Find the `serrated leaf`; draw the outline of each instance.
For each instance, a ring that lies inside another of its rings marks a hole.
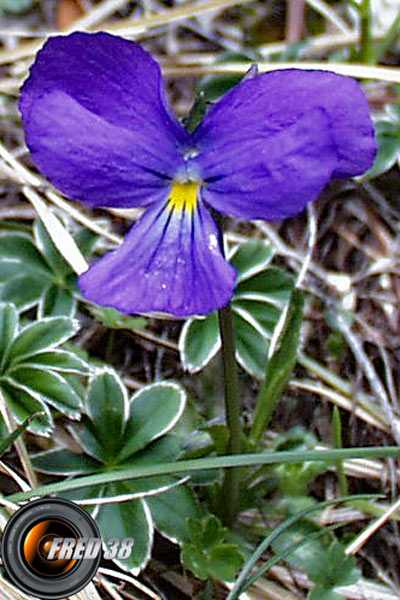
[[[91,379],[88,390],[86,404],[89,417],[91,421],[91,431],[99,441],[103,451],[104,460],[111,459],[117,455],[121,448],[123,436],[129,408],[126,388],[120,379],[114,371],[110,369],[105,369],[99,372]]]
[[[17,334],[19,321],[18,314],[14,305],[5,303],[0,305],[0,372],[7,359],[8,351],[12,341]]]
[[[232,581],[235,579],[237,572],[242,566],[244,562],[244,556],[240,553],[236,544],[222,544],[224,545],[214,547],[210,552],[209,559],[209,573],[218,580],[227,581]]]
[[[183,411],[185,403],[185,394],[182,388],[173,382],[163,382],[149,385],[142,389],[133,396],[130,403],[130,415],[126,427],[122,451],[119,455],[119,461],[124,459],[143,448],[153,440],[169,431],[177,422]]]
[[[55,317],[44,319],[39,322],[34,322],[23,329],[14,340],[11,346],[10,353],[10,361],[14,363],[23,361],[25,358],[58,345],[62,343],[74,335],[77,331],[79,327],[77,322],[67,317]]]
[[[136,574],[145,566],[150,557],[151,550],[153,539],[153,523],[151,517],[149,508],[144,500],[135,500],[124,503],[116,504],[101,505],[96,520],[99,526],[103,540],[109,540],[112,538],[118,538],[122,540],[125,538],[134,538],[134,543],[130,557],[124,560],[118,559],[113,559],[122,569],[130,571]],[[107,486],[107,494],[113,496],[129,493],[125,484],[123,482]]]
[[[332,590],[325,589],[317,586],[310,591],[308,597],[307,595],[307,600],[343,600],[343,596],[338,594]]]
[[[191,544],[185,544],[182,549],[181,554],[181,561],[185,567],[195,574],[196,577],[202,580],[207,579],[209,575],[208,564],[207,558],[201,549]]]
[[[355,557],[346,555],[342,544],[335,539],[323,553],[319,553],[315,558],[312,564],[308,565],[307,572],[312,580],[322,588],[329,589],[336,587],[354,584],[359,580],[360,572],[356,565],[356,561]]]
[[[88,371],[89,367],[87,363],[75,353],[54,347],[51,351],[41,351],[28,358],[23,362],[24,366],[31,366],[40,367],[64,373],[73,373],[85,375]]]
[[[84,454],[74,453],[65,449],[60,450],[52,450],[32,456],[32,464],[36,470],[49,474],[62,475],[80,475],[93,473],[99,470],[99,463]]]
[[[157,530],[173,541],[184,542],[189,542],[188,518],[199,518],[199,506],[194,492],[187,486],[181,485],[162,494],[146,498],[146,502],[150,509]]]
[[[249,240],[248,242],[238,245],[230,259],[230,263],[234,266],[237,271],[237,283],[252,276],[264,270],[271,260],[273,253],[271,246],[267,240]]]
[[[51,284],[44,290],[40,299],[38,311],[38,319],[40,320],[47,317],[62,316],[72,317],[75,313],[76,307],[76,300],[73,296],[70,290],[59,286],[55,284]]]
[[[52,276],[49,266],[34,244],[30,237],[20,233],[13,233],[0,236],[0,260],[5,259],[18,260],[20,263],[20,271],[50,280]]]
[[[72,388],[62,376],[49,370],[45,371],[38,368],[21,365],[10,370],[7,380],[17,387],[27,390],[31,390],[32,395],[36,395],[43,401],[52,405],[62,412],[66,414],[71,418],[76,419],[80,417],[80,408],[81,404],[80,399]]]
[[[216,354],[221,347],[221,343],[218,325],[218,316],[217,312],[213,312],[204,319],[196,319],[187,321],[182,330],[179,345],[183,367],[191,373],[195,373],[202,369]]]
[[[205,549],[209,549],[222,543],[227,533],[227,529],[221,525],[221,523],[218,518],[211,514],[203,523],[203,529],[201,543]]]

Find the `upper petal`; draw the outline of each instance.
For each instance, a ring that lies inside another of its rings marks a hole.
[[[166,103],[164,86],[159,67],[152,57],[137,44],[105,33],[79,33],[51,38],[39,53],[22,90],[20,105],[28,147],[37,166],[59,189],[72,198],[78,198],[96,206],[133,206],[149,204],[159,193],[176,171],[183,168],[182,148],[188,144],[189,136],[171,114]]]
[[[307,201],[313,200],[331,177],[346,177],[361,174],[371,166],[376,152],[373,127],[368,111],[367,101],[358,83],[353,79],[324,71],[283,70],[257,76],[241,83],[223,97],[209,112],[194,134],[194,140],[199,154],[194,160],[207,185],[209,202],[218,210],[249,218],[278,218],[299,212]],[[225,207],[213,202],[213,192],[220,194],[227,192],[244,194],[246,186],[255,196],[248,196],[245,202],[250,203],[256,198],[257,209],[253,215],[250,207],[243,205],[243,211],[230,209],[231,197],[227,195]],[[315,180],[314,161],[310,164],[308,160],[314,139],[316,160],[317,151],[321,153],[321,161],[330,165],[321,176],[319,185],[307,185],[307,179]],[[288,172],[285,162],[290,147],[299,168]],[[279,181],[284,172],[292,181],[286,180],[286,191],[274,191],[275,179]],[[303,137],[305,129],[305,152],[295,138],[300,132]],[[296,192],[300,175],[302,180],[301,202]],[[240,181],[227,181],[231,175],[237,175],[240,170],[242,174]],[[283,166],[279,167],[279,145],[282,146]],[[264,212],[258,205],[264,188]],[[304,192],[307,187],[311,190],[308,199]],[[280,205],[275,209],[268,211],[277,201]],[[258,173],[258,183],[253,177]]]
[[[225,305],[232,296],[235,279],[235,271],[224,259],[219,249],[217,228],[212,218],[201,202],[192,210],[178,210],[166,202],[161,206],[151,206],[129,232],[121,246],[116,250],[107,254],[96,262],[79,279],[79,286],[86,297],[99,304],[116,308],[128,314],[137,313],[163,312],[183,317],[198,314],[206,314]]]

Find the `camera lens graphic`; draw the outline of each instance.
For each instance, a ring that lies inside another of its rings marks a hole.
[[[60,521],[47,519],[37,523],[28,531],[23,544],[23,556],[28,566],[33,570],[45,577],[56,577],[64,574],[76,565],[77,561],[72,559],[58,559],[56,554],[55,559],[49,559],[48,555],[52,547],[53,540],[57,538],[71,538],[76,540],[80,537],[75,530],[67,524]]]
[[[55,546],[50,556],[54,540],[70,540],[73,546],[81,538],[101,538],[96,524],[87,512],[70,501],[59,499],[40,500],[30,502],[17,511],[8,522],[3,533],[1,548],[3,564],[7,574],[16,586],[30,594],[45,600],[64,598],[76,593],[89,583],[97,571],[101,558],[101,552],[94,558],[74,558],[72,552],[60,554],[61,543]]]

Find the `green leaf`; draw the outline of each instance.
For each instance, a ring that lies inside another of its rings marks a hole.
[[[343,600],[343,596],[336,593],[336,592],[316,586],[312,589],[307,597],[307,600]]]
[[[76,309],[76,301],[70,290],[51,283],[44,291],[40,299],[38,311],[38,319],[40,320],[46,317],[63,316],[73,317]]]
[[[101,463],[105,463],[108,461],[108,457],[101,444],[94,432],[90,420],[84,416],[79,424],[73,427],[68,427],[69,431],[74,439],[75,439],[85,453]]]
[[[28,358],[23,362],[24,366],[29,366],[40,367],[44,369],[48,369],[64,373],[73,373],[85,375],[87,374],[89,367],[87,363],[75,353],[54,347],[51,351],[41,351]]]
[[[32,464],[36,470],[46,473],[60,475],[69,475],[67,476],[87,474],[95,472],[99,470],[99,463],[84,454],[75,453],[65,449],[48,451],[32,456]]]
[[[234,313],[243,317],[245,321],[255,324],[255,328],[266,337],[270,337],[279,319],[281,313],[281,309],[270,303],[265,301],[261,301],[241,299],[234,299],[233,306]],[[290,295],[288,294],[288,300]]]
[[[238,361],[246,371],[258,378],[262,378],[264,374],[266,365],[269,345],[265,337],[251,324],[237,314],[234,314],[234,325],[236,337],[236,356]]]
[[[292,276],[281,269],[275,267],[271,267],[261,272],[240,282],[237,287],[235,293],[235,299],[250,299],[280,302],[285,301],[289,298],[291,290],[293,289],[294,281]]]
[[[190,542],[183,545],[181,558],[185,565],[192,570],[195,575],[203,579],[211,576],[221,580],[230,581],[234,579],[238,568],[242,566],[244,559],[236,544],[224,543],[224,540],[229,530],[222,526],[218,518],[213,515],[208,515],[202,520],[195,518],[189,518],[188,523]]]
[[[296,363],[301,331],[304,300],[303,293],[298,289],[293,290],[286,315],[284,325],[281,332],[274,352],[267,365],[265,378],[260,390],[253,421],[253,425],[250,436],[250,440],[255,444],[258,444],[267,425],[285,388]]]
[[[179,419],[183,411],[185,403],[185,394],[183,389],[177,384],[170,382],[163,382],[150,385],[143,388],[132,397],[130,405],[130,415],[126,426],[123,447],[119,455],[120,460],[124,459],[143,448],[153,440],[169,431]]]
[[[19,310],[25,310],[35,305],[38,301],[43,291],[46,280],[33,275],[25,275],[23,274],[19,276],[4,282],[0,286],[0,300],[4,302],[13,302]]]
[[[21,262],[17,260],[6,259],[8,260],[1,260],[0,265],[0,283],[2,283],[21,276]]]
[[[227,528],[221,526],[221,523],[218,518],[213,515],[211,515],[203,522],[202,545],[205,548],[211,548],[222,543],[227,533]]]
[[[130,317],[113,308],[94,305],[88,305],[89,310],[97,320],[110,329],[128,329],[126,330],[142,329],[146,326],[147,320],[141,317]]]
[[[264,240],[250,240],[248,242],[238,245],[230,258],[230,263],[237,269],[237,283],[252,276],[264,270],[271,260],[273,255],[273,251],[268,241]]]
[[[387,171],[393,166],[399,157],[400,149],[400,126],[398,121],[378,120],[375,124],[375,129],[378,146],[378,153],[375,159],[373,166],[364,176],[366,178],[371,179],[378,176]]]
[[[154,464],[161,464],[167,462],[172,462],[177,461],[181,453],[181,439],[177,436],[173,434],[167,434],[153,441],[141,450],[125,460],[123,464],[124,468],[129,464],[133,464],[136,466],[142,466]]]
[[[246,371],[259,378],[263,377],[268,349],[267,340],[278,322],[283,301],[287,301],[293,288],[293,277],[281,269],[267,266],[272,258],[271,248],[265,240],[249,240],[236,247],[232,255],[231,262],[238,271],[238,283],[232,303],[234,316],[237,351],[237,360]],[[221,346],[218,322],[218,315],[215,311],[203,319],[192,319],[186,322],[182,330],[179,343],[181,360],[185,369],[192,373],[199,371],[215,356]]]
[[[145,501],[140,499],[116,504],[101,505],[99,509],[99,513],[96,519],[100,529],[102,538],[107,541],[113,538],[118,538],[122,540],[125,538],[134,538],[134,543],[130,557],[127,560],[113,559],[122,569],[132,571],[135,575],[144,567],[149,559],[153,540],[153,524],[150,512]],[[107,486],[107,495],[114,496],[129,493],[127,486],[123,483],[118,483]]]
[[[220,348],[221,343],[218,325],[218,316],[217,312],[213,312],[204,319],[193,319],[187,321],[182,330],[179,345],[183,367],[191,373],[195,373],[199,371],[213,358]]]
[[[212,439],[216,452],[221,455],[225,454],[227,449],[229,438],[229,431],[226,425],[218,423],[211,423],[202,428],[207,432],[208,432]]]
[[[53,426],[53,423],[50,412],[43,401],[40,400],[37,396],[32,394],[29,390],[25,390],[15,386],[12,381],[2,379],[0,385],[6,401],[12,412],[14,420],[20,424],[35,413],[41,415],[34,418],[29,425],[29,430],[33,433],[46,436],[49,434]]]
[[[99,236],[90,230],[82,227],[73,235],[74,239],[82,253],[84,256],[91,254],[99,238]]]
[[[45,371],[38,368],[21,365],[10,370],[7,380],[15,386],[25,390],[43,401],[52,405],[71,418],[77,420],[80,416],[80,408],[81,404],[80,399],[66,380],[59,374],[49,370]]]
[[[20,272],[43,278],[50,280],[52,276],[49,266],[34,244],[31,238],[21,233],[14,233],[0,236],[0,258],[2,263],[4,259],[17,260],[20,264]]]
[[[14,305],[5,303],[0,303],[0,372],[6,361],[9,347],[17,333],[19,320],[18,318],[18,314]]]
[[[244,562],[244,558],[238,549],[237,544],[223,544],[223,545],[212,548],[209,558],[209,573],[216,579],[224,581],[232,581],[235,579],[237,572],[242,566]]]
[[[28,357],[61,344],[71,337],[78,331],[79,327],[78,322],[66,317],[54,317],[44,319],[39,322],[35,322],[22,329],[18,336],[14,340],[11,346],[10,355],[10,362],[20,362]]]
[[[71,267],[60,254],[50,237],[45,227],[40,219],[36,219],[34,226],[34,232],[36,243],[45,256],[53,271],[63,279],[67,275],[71,272]]]
[[[158,476],[138,478],[134,480],[125,482],[126,488],[126,494],[130,494],[139,497],[146,497],[146,501],[150,498],[166,493],[176,488],[177,486],[182,485],[182,480],[169,475]],[[136,464],[133,460],[132,465]]]
[[[124,431],[129,409],[127,393],[125,386],[115,372],[112,369],[107,368],[97,371],[96,375],[91,379],[88,390],[86,404],[89,418],[92,426],[90,430],[97,439],[102,447],[104,460],[111,459],[117,455],[121,448]]]
[[[209,75],[203,78],[200,86],[200,90],[204,95],[206,102],[215,102],[231,89],[243,80],[243,75],[227,74],[217,74],[215,75]],[[251,63],[255,62],[262,57],[256,58],[255,55],[233,52],[226,52],[215,62],[220,63],[241,62],[248,63],[250,70]]]
[[[187,486],[182,485],[164,493],[146,498],[146,502],[150,509],[157,530],[173,541],[180,542],[189,542],[188,518],[199,518],[199,507],[194,492]]]
[[[0,440],[0,457],[27,428],[31,422],[33,418],[38,415],[31,415],[10,434],[4,438],[2,437]]]
[[[202,580],[208,579],[209,574],[207,557],[200,548],[191,544],[186,544],[182,547],[181,556],[181,561],[185,567],[195,574],[195,576]]]
[[[356,565],[356,559],[352,556],[346,556],[344,548],[342,544],[336,540],[333,540],[329,547],[325,551],[324,553],[320,553],[314,557],[314,561],[307,567],[307,572],[310,578],[318,585],[326,589],[357,583],[360,577],[360,572]]]
[[[0,0],[0,15],[3,10],[12,13],[20,13],[25,11],[31,8],[32,4],[32,0]]]

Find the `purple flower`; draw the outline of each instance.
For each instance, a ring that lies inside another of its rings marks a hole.
[[[209,209],[244,219],[280,219],[299,214],[308,202],[316,199],[329,180],[363,174],[372,164],[376,148],[366,100],[356,80],[323,71],[283,70],[256,76],[240,83],[213,106],[193,134],[189,134],[174,117],[167,104],[164,83],[157,63],[138,44],[104,33],[74,33],[68,36],[51,38],[40,52],[23,87],[20,104],[28,147],[38,168],[66,195],[95,207],[147,207],[146,212],[130,230],[121,246],[98,260],[79,279],[79,286],[87,298],[102,305],[114,307],[126,313],[166,312],[179,316],[208,313],[225,305],[231,298],[235,282],[235,272],[221,254],[218,230]]]

